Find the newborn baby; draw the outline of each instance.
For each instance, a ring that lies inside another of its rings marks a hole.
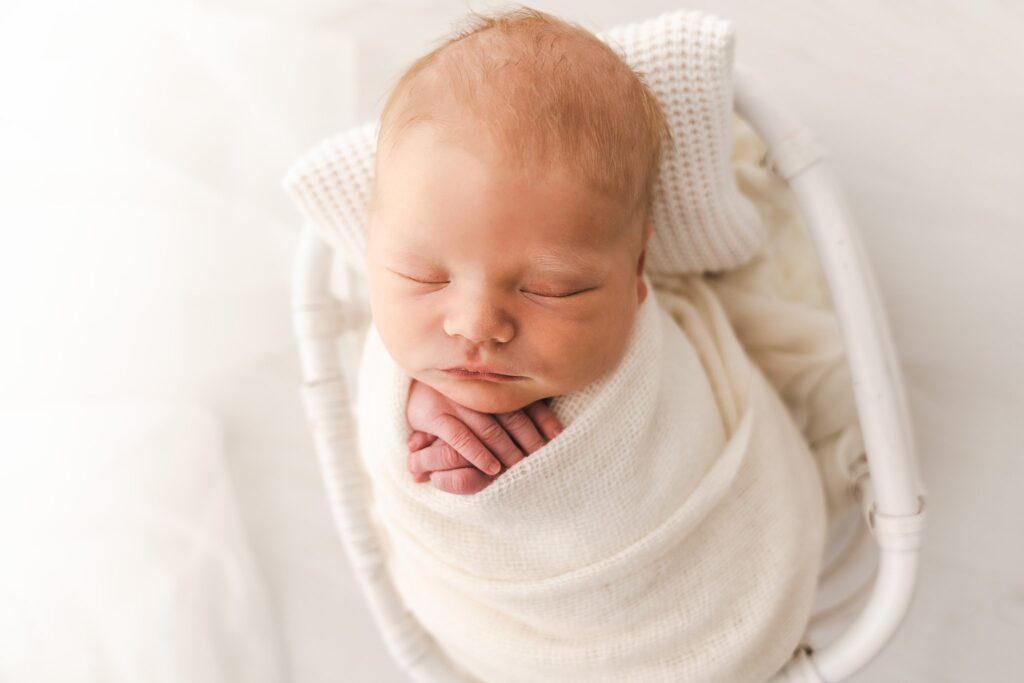
[[[665,119],[653,93],[609,47],[586,31],[525,8],[478,25],[416,62],[393,89],[382,114],[367,232],[367,262],[373,318],[383,344],[412,382],[408,400],[410,471],[416,479],[452,493],[469,494],[481,490],[503,471],[556,436],[562,427],[543,399],[574,391],[605,375],[619,363],[647,290],[643,277],[644,253],[652,229],[648,216]]]
[[[654,94],[612,49],[582,29],[525,8],[476,25],[416,62],[394,87],[381,115],[366,233],[366,257],[372,317],[360,358],[357,443],[389,578],[406,609],[456,667],[486,683],[703,681],[761,683],[787,662],[807,625],[825,538],[822,485],[807,444],[773,388],[746,354],[714,292],[699,274],[665,275],[651,292],[643,263],[662,257],[652,246],[652,191],[668,126]],[[685,182],[704,183],[699,167]]]

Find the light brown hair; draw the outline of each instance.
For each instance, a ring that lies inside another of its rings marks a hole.
[[[662,138],[670,135],[663,110],[642,75],[632,70],[614,50],[586,29],[531,8],[524,6],[486,16],[472,11],[455,34],[415,61],[400,77],[384,103],[377,143],[377,163],[396,144],[405,128],[420,123],[432,123],[453,143],[481,133],[506,162],[525,167],[535,162],[564,169],[596,190],[621,199],[632,217],[638,209],[648,214],[659,163]]]

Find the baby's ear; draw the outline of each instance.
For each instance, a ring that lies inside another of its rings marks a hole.
[[[637,301],[638,305],[643,303],[648,293],[648,289],[644,273],[644,268],[647,252],[647,248],[652,232],[652,223],[649,221],[644,224],[644,232],[641,245],[641,251],[638,260],[636,275],[637,275]]]
[[[642,304],[647,296],[648,290],[644,274],[644,269],[647,251],[647,247],[653,231],[651,221],[646,221],[643,227],[643,231],[640,254],[638,258],[636,274],[637,278],[637,301],[638,305]]]
[[[648,220],[644,226],[640,253],[637,268],[637,274],[642,277],[644,271],[644,267],[647,250],[647,247],[653,231],[652,223]]]

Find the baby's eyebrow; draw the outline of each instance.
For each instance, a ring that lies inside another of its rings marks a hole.
[[[530,268],[535,271],[546,274],[586,277],[600,273],[602,269],[598,263],[576,250],[565,248],[551,248],[542,253],[533,254],[528,260]],[[392,257],[410,265],[424,263],[424,249],[409,245],[394,246],[390,251]]]
[[[596,271],[596,264],[585,256],[576,251],[564,249],[559,249],[533,255],[530,259],[531,265],[537,270],[553,273],[559,273],[573,275],[584,275]]]

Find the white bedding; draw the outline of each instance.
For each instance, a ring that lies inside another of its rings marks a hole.
[[[266,597],[270,623],[234,635],[278,652],[289,681],[402,680],[375,633],[333,533],[298,396],[299,376],[288,322],[288,273],[297,220],[276,184],[285,165],[315,140],[365,119],[377,108],[389,78],[445,31],[466,5],[441,0],[377,4],[224,0],[183,4],[98,3],[74,12],[64,4],[7,4],[0,12],[0,77],[6,97],[0,112],[0,225],[4,226],[0,278],[5,323],[0,345],[0,401],[16,424],[29,408],[40,430],[58,432],[90,413],[55,410],[58,400],[82,407],[104,398],[129,403],[156,399],[212,413],[222,428],[221,463],[233,487],[240,533],[228,535],[236,554],[248,554],[266,589],[240,593],[231,610],[249,610]],[[835,166],[866,240],[903,363],[918,448],[931,498],[919,590],[907,621],[889,648],[854,681],[1009,680],[1024,667],[1024,611],[1017,596],[1024,567],[1019,416],[1024,405],[1024,318],[1014,313],[1024,301],[1021,149],[1024,15],[1007,3],[973,3],[968,7],[867,2],[841,6],[801,0],[754,4],[734,0],[704,2],[699,8],[730,18],[737,26],[737,61],[751,68],[817,134]],[[540,6],[598,29],[665,10],[653,1],[599,4],[565,0]],[[6,438],[0,458],[20,475],[0,480],[0,499],[12,500],[12,490],[41,491],[49,462]],[[8,516],[0,521],[5,555],[54,547],[42,528]],[[66,627],[68,648],[0,646],[0,661],[37,668],[93,636]],[[49,680],[138,681],[83,665]],[[185,453],[215,452],[194,438],[203,429],[186,420],[179,445]],[[37,589],[17,593],[18,604],[47,615],[54,605]],[[125,429],[116,419],[107,419],[105,444]],[[203,458],[184,458],[194,476],[208,470]],[[184,637],[166,642],[165,657],[193,642]],[[96,450],[72,445],[80,458],[100,457]],[[201,525],[191,510],[178,510],[179,518]],[[218,655],[233,661],[240,650],[224,647]],[[0,597],[4,609],[15,599],[9,587]],[[155,428],[142,442],[160,443]]]
[[[811,450],[777,394],[743,350],[713,289],[700,278],[675,276],[669,286],[644,300],[622,360],[608,376],[550,402],[565,431],[472,496],[455,496],[412,481],[407,469],[405,404],[410,382],[388,354],[372,326],[360,361],[358,405],[360,454],[372,484],[372,505],[388,555],[388,571],[405,603],[457,666],[482,683],[711,681],[757,683],[781,669],[802,640],[813,604],[828,522],[822,481]],[[771,321],[777,327],[790,324],[786,318]]]

